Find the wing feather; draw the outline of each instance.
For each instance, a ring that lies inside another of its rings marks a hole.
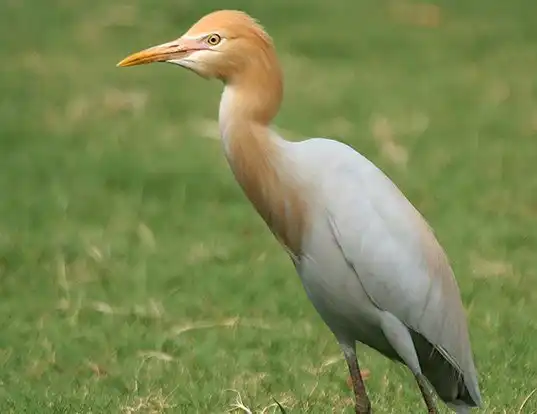
[[[326,211],[330,226],[343,254],[359,279],[368,295],[377,307],[391,313],[433,345],[465,378],[465,382],[476,402],[480,399],[467,328],[466,318],[458,287],[446,255],[426,221],[386,175],[366,159],[357,153],[352,162],[341,162],[331,168],[332,179],[325,180],[325,188],[330,188]]]

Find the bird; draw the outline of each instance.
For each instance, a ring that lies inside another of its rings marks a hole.
[[[356,414],[369,414],[372,409],[360,370],[356,351],[357,343],[366,345],[393,361],[407,366],[415,378],[428,413],[438,413],[434,393],[452,410],[459,414],[468,413],[472,407],[481,407],[482,401],[465,312],[459,288],[447,256],[427,221],[383,171],[349,145],[332,138],[310,138],[297,141],[286,140],[277,133],[272,123],[279,110],[283,97],[283,72],[277,55],[274,41],[257,19],[241,10],[217,10],[204,15],[179,38],[131,54],[117,64],[120,68],[162,61],[185,68],[204,78],[220,80],[223,86],[218,115],[219,130],[224,154],[233,175],[248,199],[291,259],[308,298],[337,341],[344,356],[352,382]]]

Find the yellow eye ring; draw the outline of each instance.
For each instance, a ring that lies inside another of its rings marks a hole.
[[[221,41],[221,36],[217,34],[212,34],[207,37],[206,41],[209,45],[214,46],[218,45]]]

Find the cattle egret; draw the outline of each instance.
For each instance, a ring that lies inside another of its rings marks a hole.
[[[188,69],[205,78],[217,78],[225,84],[219,108],[219,127],[225,155],[235,177],[252,204],[290,256],[310,300],[339,343],[348,365],[356,401],[356,414],[371,413],[371,407],[360,372],[356,354],[356,342],[364,343],[392,360],[405,364],[414,375],[429,413],[437,413],[430,384],[442,400],[457,413],[465,413],[482,403],[470,344],[466,318],[458,287],[446,255],[425,220],[387,176],[367,159],[350,147],[335,140],[316,138],[289,143],[269,128],[282,100],[282,73],[271,38],[253,18],[241,11],[220,10],[204,16],[180,38],[133,54],[121,61],[117,66],[129,66],[158,62],[168,62]]]

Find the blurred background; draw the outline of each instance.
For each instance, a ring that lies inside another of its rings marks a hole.
[[[52,1],[4,0],[0,6],[0,335],[0,413],[224,413],[240,398],[252,412],[278,412],[270,406],[276,399],[292,413],[353,413],[346,367],[333,337],[309,303],[291,263],[242,194],[227,167],[218,139],[217,110],[221,86],[168,64],[118,69],[115,63],[133,51],[176,38],[204,14],[218,8],[240,8],[257,17],[274,38],[285,73],[286,93],[276,126],[287,139],[318,136],[336,138],[354,146],[389,175],[430,222],[451,259],[468,313],[472,341],[487,413],[531,413],[537,411],[537,354],[534,349],[537,338],[537,81],[537,5],[534,1],[286,0],[172,1],[134,0]],[[360,346],[361,366],[371,372],[366,382],[376,413],[424,412],[418,390],[407,370]]]

